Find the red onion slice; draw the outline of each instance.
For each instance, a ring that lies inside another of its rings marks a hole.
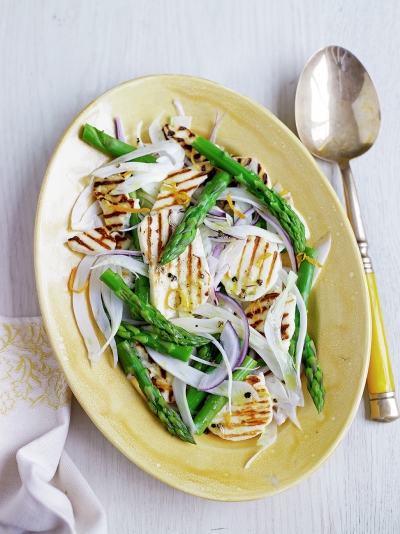
[[[218,207],[217,206],[213,206],[209,211],[208,214],[216,217],[227,218],[227,213]]]
[[[248,321],[246,316],[243,310],[239,304],[232,298],[222,293],[217,291],[216,294],[219,301],[223,303],[238,315],[243,324],[244,336],[242,341],[242,345],[239,357],[236,366],[240,366],[242,363],[248,351],[249,346],[250,330]]]
[[[221,251],[221,244],[219,243],[218,242],[212,251],[212,256],[217,259],[219,258]]]
[[[200,382],[197,389],[200,391],[207,391],[217,386],[223,382],[229,374],[231,382],[232,368],[233,368],[239,365],[240,349],[240,342],[237,334],[231,323],[227,321],[221,333],[220,342],[225,354],[225,356],[221,350],[222,355],[227,357],[226,365],[217,368],[211,373],[204,376]],[[219,348],[216,340],[212,337],[212,342]]]
[[[122,122],[120,118],[121,117],[116,117],[115,120],[116,127],[117,133],[117,137],[119,141],[125,142],[125,137]]]
[[[248,209],[242,214],[244,215],[246,219],[255,211],[253,207],[252,207]],[[244,219],[239,218],[234,222],[234,226],[237,226],[241,224],[241,220],[243,223]],[[253,224],[252,222],[251,224]]]
[[[290,260],[292,269],[296,274],[298,269],[297,259],[294,250],[293,246],[287,233],[280,224],[275,217],[260,210],[256,206],[255,210],[267,223],[271,225],[282,239],[284,243],[288,253]]]

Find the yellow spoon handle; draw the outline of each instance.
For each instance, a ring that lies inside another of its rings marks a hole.
[[[353,175],[348,161],[344,161],[340,166],[342,176],[348,216],[358,244],[366,275],[371,305],[372,325],[372,343],[367,383],[370,396],[371,412],[371,419],[381,422],[390,422],[400,417],[395,394],[395,390],[383,320],[376,283],[371,260],[368,254],[368,245]]]
[[[370,298],[372,322],[372,339],[370,361],[367,382],[371,404],[371,418],[378,421],[389,422],[397,419],[400,415],[397,404],[395,394],[395,389],[387,341],[377,287],[374,272],[367,272],[366,277]]]

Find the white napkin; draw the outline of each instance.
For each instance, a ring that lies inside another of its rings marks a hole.
[[[44,532],[54,534],[107,534],[107,529],[105,513],[99,501],[82,475],[63,449],[70,421],[71,391],[53,355],[41,318],[6,318],[0,316],[0,534],[25,534],[33,532]]]

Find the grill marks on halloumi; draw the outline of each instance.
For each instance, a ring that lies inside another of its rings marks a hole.
[[[152,212],[178,205],[185,206],[189,204],[191,197],[197,188],[204,182],[207,177],[207,172],[199,172],[195,169],[191,167],[188,167],[171,174],[162,182],[161,188],[156,201],[152,209]]]
[[[175,207],[160,210],[156,215],[146,216],[140,225],[138,234],[141,249],[144,254],[144,261],[149,264],[150,296],[152,304],[157,307],[165,317],[169,318],[178,316],[178,311],[193,311],[207,300],[210,288],[210,275],[201,237],[198,230],[195,239],[179,257],[165,265],[159,268],[158,263],[167,242],[172,235],[174,229],[182,219],[183,213]]]
[[[262,433],[266,426],[271,422],[273,415],[273,405],[272,400],[265,383],[265,377],[261,372],[247,377],[244,381],[254,387],[258,394],[260,400],[256,400],[251,397],[247,398],[245,397],[242,404],[232,404],[230,414],[228,405],[214,418],[208,428],[213,433],[224,439],[236,441],[252,438]]]
[[[116,231],[121,228],[126,227],[129,223],[130,214],[128,210],[139,207],[137,200],[129,198],[126,194],[115,195],[109,194],[112,190],[125,181],[125,177],[121,175],[113,175],[104,179],[97,178],[93,186],[94,194],[98,201],[103,212],[103,217],[105,222],[105,226],[111,231]]]
[[[207,172],[211,177],[216,172],[214,166],[209,163],[207,159],[193,148],[191,144],[198,135],[195,134],[187,128],[182,126],[173,126],[166,123],[163,128],[164,135],[167,140],[172,140],[179,144],[184,149],[186,157],[195,163],[198,168],[201,172]]]
[[[77,252],[88,254],[92,254],[116,249],[116,239],[109,232],[107,228],[103,226],[89,231],[80,232],[68,239],[68,244],[71,249]]]
[[[257,236],[249,236],[244,246],[239,240],[232,251],[233,260],[228,270],[225,274],[222,280],[226,290],[229,295],[242,300],[253,301],[263,296],[277,281],[279,269],[281,268],[281,261],[277,245]],[[237,249],[237,255],[233,254],[236,247]]]
[[[267,314],[274,301],[281,294],[281,288],[275,287],[272,292],[268,293],[261,298],[253,302],[244,310],[249,323],[249,325],[264,335],[264,327]],[[281,330],[281,334],[283,345],[288,351],[290,340],[294,334],[295,326],[296,297],[290,292],[284,307],[284,312],[282,317]]]
[[[166,123],[163,128],[164,135],[167,140],[173,140],[179,144],[184,149],[186,157],[195,163],[199,170],[207,172],[210,178],[216,173],[217,169],[202,155],[197,152],[192,146],[192,142],[196,139],[197,135],[187,128],[182,126],[172,126]],[[257,174],[266,185],[271,188],[272,184],[264,167],[259,163],[257,163]],[[244,167],[248,167],[252,161],[251,157],[232,156],[238,163]]]
[[[93,189],[94,195],[98,201],[103,213],[104,226],[90,230],[77,233],[72,237],[68,239],[68,245],[74,251],[86,254],[95,254],[101,252],[118,249],[127,249],[131,241],[127,235],[122,233],[118,233],[118,230],[129,225],[130,213],[128,210],[139,207],[138,200],[130,199],[126,194],[116,195],[111,195],[110,192],[117,186],[125,181],[124,177],[120,175],[114,175],[104,179],[97,178],[93,185]]]
[[[152,383],[158,388],[165,401],[169,403],[175,402],[172,385],[174,377],[158,365],[150,356],[142,345],[136,342],[133,346],[136,353],[142,362],[144,366],[148,369]],[[132,379],[132,380],[136,385],[136,380]]]

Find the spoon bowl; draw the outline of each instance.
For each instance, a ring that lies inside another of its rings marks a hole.
[[[381,117],[378,97],[372,81],[363,65],[350,51],[337,46],[329,46],[315,53],[306,64],[301,74],[296,93],[296,123],[300,139],[310,152],[318,158],[338,163],[341,167],[352,158],[360,156],[370,148],[376,139],[380,128]]]

